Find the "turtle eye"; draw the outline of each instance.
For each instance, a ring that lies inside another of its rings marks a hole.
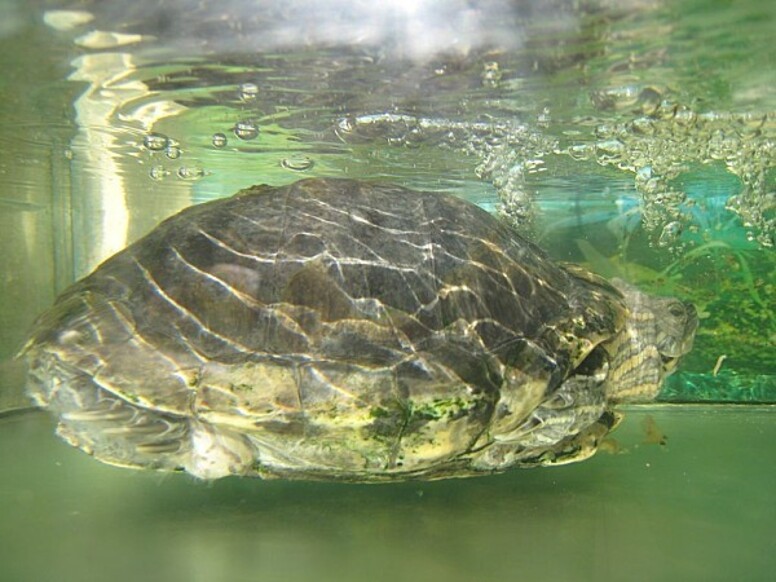
[[[679,302],[675,302],[669,306],[668,311],[671,315],[678,318],[682,317],[686,315],[686,311],[683,305]]]

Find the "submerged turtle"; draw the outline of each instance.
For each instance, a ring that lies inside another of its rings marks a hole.
[[[286,187],[255,186],[231,198],[194,206],[168,220],[67,290],[37,323],[23,351],[29,366],[29,390],[37,402],[59,415],[59,436],[103,461],[117,465],[184,471],[206,480],[233,475],[373,481],[463,476],[501,471],[510,467],[554,464],[587,458],[614,423],[613,403],[652,399],[680,357],[689,351],[698,319],[692,306],[674,299],[651,297],[622,282],[609,283],[577,267],[560,266],[488,212],[452,196],[347,180],[305,180]]]

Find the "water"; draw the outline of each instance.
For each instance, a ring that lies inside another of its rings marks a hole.
[[[0,463],[16,470],[3,472],[0,482],[4,512],[0,533],[3,580],[58,580],[91,582],[101,580],[290,580],[349,581],[439,580],[461,582],[481,579],[614,580],[768,580],[772,578],[776,508],[772,502],[776,429],[771,409],[751,406],[744,410],[717,406],[629,409],[627,421],[616,434],[616,454],[601,453],[586,463],[544,470],[522,470],[487,478],[371,486],[229,479],[206,484],[175,476],[106,467],[50,438],[53,424],[42,415],[6,425],[0,447]]]
[[[193,203],[222,197],[255,183],[284,184],[309,176],[334,176],[396,182],[411,187],[456,193],[504,216],[561,260],[581,263],[607,277],[621,276],[648,290],[692,300],[703,317],[694,350],[660,395],[673,406],[632,410],[615,435],[629,454],[599,456],[581,465],[474,480],[376,487],[228,480],[211,485],[106,467],[55,440],[51,423],[40,413],[0,418],[0,561],[3,580],[64,579],[138,578],[152,571],[167,579],[336,579],[443,579],[504,578],[545,573],[554,579],[640,579],[768,579],[773,567],[773,409],[759,404],[776,403],[776,201],[776,82],[770,54],[776,6],[764,0],[722,4],[714,2],[542,3],[534,7],[499,2],[387,4],[228,1],[209,8],[193,2],[36,3],[2,0],[0,32],[0,263],[0,410],[22,405],[20,370],[10,361],[30,324],[66,286],[168,216]],[[668,446],[644,442],[655,440],[648,417],[670,437]]]

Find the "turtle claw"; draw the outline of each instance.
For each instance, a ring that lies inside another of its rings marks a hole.
[[[62,399],[62,403],[69,407],[61,412],[58,432],[67,442],[86,451],[106,463],[126,467],[174,469],[179,466],[179,458],[189,433],[189,420],[171,415],[139,408],[131,403],[116,398],[99,387],[91,385],[92,392],[83,392],[84,398]]]
[[[180,452],[182,444],[180,440],[168,440],[166,441],[140,444],[136,445],[136,450],[140,453],[146,455],[165,455],[174,454]]]
[[[108,437],[118,438],[122,438],[128,441],[137,443],[138,448],[144,445],[150,445],[162,441],[179,440],[185,436],[187,431],[184,424],[171,422],[163,419],[156,420],[149,422],[145,417],[142,421],[129,425],[123,426],[107,427],[102,430],[102,434]]]
[[[123,407],[113,407],[106,409],[89,409],[69,411],[61,414],[61,420],[71,422],[90,422],[99,423],[128,422],[132,420],[136,413],[135,411],[127,409]]]

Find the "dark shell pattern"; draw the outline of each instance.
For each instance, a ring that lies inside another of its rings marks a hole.
[[[314,179],[279,188],[258,185],[229,198],[191,207],[165,222],[66,291],[38,323],[26,347],[32,396],[59,415],[59,433],[68,441],[110,464],[187,471],[205,479],[232,474],[369,481],[459,476],[572,459],[611,426],[603,388],[608,358],[600,349],[622,330],[626,311],[622,293],[598,278],[553,264],[543,252],[486,211],[453,196],[348,180]]]

